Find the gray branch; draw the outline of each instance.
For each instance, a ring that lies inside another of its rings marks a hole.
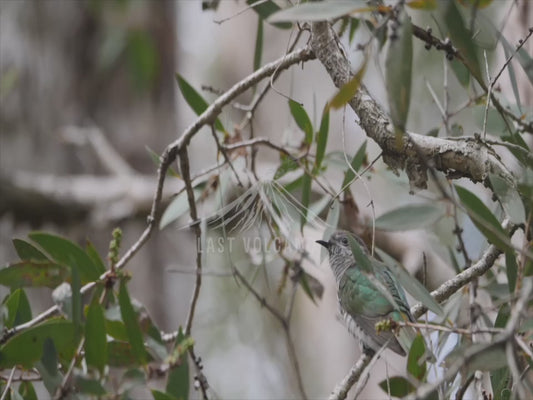
[[[389,117],[383,109],[372,97],[364,85],[361,85],[349,104],[359,118],[359,123],[369,137],[373,139],[382,149],[384,161],[394,170],[405,170],[408,176],[412,188],[426,188],[428,179],[428,168],[434,168],[454,178],[463,177],[469,178],[475,182],[484,182],[490,173],[496,174],[511,182],[515,180],[507,169],[484,143],[478,140],[451,140],[427,136],[408,132],[399,145],[393,130]],[[327,71],[336,87],[340,88],[352,79],[352,68],[343,51],[340,47],[339,39],[328,22],[317,22],[312,24],[312,36],[310,44],[315,54]]]

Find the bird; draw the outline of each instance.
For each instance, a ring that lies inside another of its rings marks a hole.
[[[416,322],[411,312],[403,289],[396,280],[388,267],[383,263],[372,257],[362,239],[356,235],[345,231],[335,231],[327,241],[320,240],[316,242],[328,249],[330,266],[335,276],[340,312],[350,333],[361,341],[364,353],[373,354],[385,346],[397,354],[404,356],[408,353],[411,344],[416,336],[416,331],[410,326],[400,326],[398,336],[391,331],[376,331],[376,323],[384,320]],[[371,270],[367,270],[357,263],[353,253],[349,235],[355,240],[362,251],[370,261]]]

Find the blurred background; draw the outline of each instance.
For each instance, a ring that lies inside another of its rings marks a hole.
[[[54,232],[81,243],[89,238],[104,257],[115,225],[124,229],[123,249],[130,247],[145,227],[155,186],[156,168],[150,152],[161,153],[167,144],[178,138],[195,117],[178,90],[174,76],[177,71],[199,91],[203,84],[215,90],[201,90],[208,102],[253,71],[253,58],[258,16],[251,10],[235,15],[247,6],[243,1],[221,0],[216,11],[202,9],[202,1],[142,0],[0,0],[0,260],[4,263],[17,258],[10,240],[36,229]],[[232,278],[206,275],[192,334],[212,389],[221,398],[298,398],[296,384],[281,326]],[[319,249],[310,244],[323,234],[312,230],[305,235],[311,259],[310,272],[326,287],[322,299],[315,305],[299,290],[291,330],[307,394],[312,398],[325,398],[358,358],[359,346],[337,319],[336,293],[327,263],[320,264]],[[157,232],[126,268],[133,274],[129,293],[145,305],[153,319],[164,331],[172,331],[185,322],[194,280],[194,274],[172,273],[168,269],[193,270],[195,265],[194,236],[188,229],[178,229],[187,220]],[[313,61],[284,73],[274,86],[281,92],[303,103],[316,124],[325,102],[336,92],[320,63]],[[277,143],[286,143],[296,130],[288,110],[286,99],[271,90],[255,117],[255,135],[269,137]],[[405,176],[397,178],[378,161],[370,184],[377,214],[413,201]],[[425,133],[440,125],[440,116],[422,79],[413,78],[414,99],[409,120],[410,131]],[[496,1],[484,12],[499,24],[511,9],[504,33],[510,43],[515,43],[531,23],[531,8],[527,1],[510,8],[512,1]],[[345,123],[345,145],[342,141],[343,121],[340,111],[331,117],[329,151],[346,149],[352,155],[365,139],[348,110]],[[189,146],[192,174],[217,162],[217,150],[208,129],[200,131]],[[242,267],[268,299],[283,309],[288,298],[275,292],[283,264],[273,261],[266,274],[255,274],[252,266]],[[294,32],[264,25],[263,64],[283,56]],[[443,54],[425,51],[422,43],[415,42],[415,65],[423,62],[427,80],[442,86]],[[374,58],[364,80],[381,104],[387,103],[380,57]],[[438,233],[440,244],[455,241],[446,221],[425,237],[407,236],[415,249],[429,245]],[[370,377],[372,383],[404,370],[403,361],[390,353]],[[34,313],[44,310],[52,304],[49,291],[30,290]],[[272,175],[279,157],[275,152],[261,151],[258,158],[265,176]],[[244,115],[243,111],[227,106],[220,118],[229,131]],[[434,286],[453,273],[446,255],[435,246],[442,268],[436,276]],[[206,270],[216,272],[228,271],[225,259],[214,256],[207,259]],[[359,182],[353,187],[358,205],[364,208],[370,199]],[[170,177],[165,187],[166,204],[180,183]],[[360,64],[362,57],[353,44],[348,53],[354,67]],[[405,262],[412,272],[420,267],[419,251]],[[520,87],[523,104],[532,104],[531,87]],[[468,244],[476,255],[482,250],[483,243],[477,235]],[[471,115],[457,116],[465,132],[472,128]],[[412,12],[421,27],[430,22],[428,16]],[[371,161],[379,152],[374,143],[368,143],[368,157]],[[505,75],[500,84],[503,93],[511,93]],[[237,101],[248,104],[253,94],[245,93]],[[490,59],[491,65],[501,65],[503,54]],[[368,39],[368,32],[358,30],[359,40]],[[459,97],[450,99],[456,106],[465,100]],[[453,80],[449,84],[451,92],[460,86]],[[308,37],[304,34],[299,45],[304,45]],[[8,292],[0,288],[0,298]]]

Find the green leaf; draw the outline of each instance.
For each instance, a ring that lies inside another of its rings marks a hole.
[[[22,287],[44,287],[54,288],[66,280],[70,278],[70,272],[68,267],[57,264],[52,261],[22,261],[17,263],[9,264],[0,270],[0,285],[6,286],[14,289]]]
[[[105,321],[106,331],[108,335],[115,339],[119,341],[127,341],[128,339],[126,328],[123,322],[119,320],[112,320],[106,319]]]
[[[48,258],[38,249],[33,245],[25,240],[19,239],[13,239],[13,244],[15,248],[17,253],[21,260],[31,260],[44,261],[48,261]]]
[[[422,283],[412,276],[394,259],[386,253],[377,248],[377,251],[379,255],[390,271],[402,287],[418,301],[419,301],[427,308],[439,316],[444,316],[444,311],[440,305],[431,295]]]
[[[151,391],[154,400],[177,400],[175,397],[160,391],[153,389]]]
[[[504,303],[500,308],[497,315],[494,325],[495,328],[505,328],[506,325],[510,316],[510,307],[508,303]]]
[[[297,189],[302,186],[303,182],[303,177],[305,174],[305,173],[303,174],[297,178],[283,186],[284,189],[288,192],[293,192]]]
[[[313,127],[310,119],[307,113],[303,107],[298,103],[291,99],[290,98],[289,103],[290,112],[298,126],[305,134],[305,143],[309,145],[312,143],[313,137]]]
[[[146,363],[146,353],[144,343],[137,316],[133,308],[127,289],[125,280],[121,280],[118,298],[123,322],[124,322],[133,354],[138,362],[143,365]]]
[[[312,291],[310,287],[309,282],[306,271],[302,271],[302,273],[300,274],[298,282],[299,282],[304,292],[315,305],[317,305],[317,304]]]
[[[88,309],[87,315],[87,319],[85,327],[85,356],[87,364],[97,369],[103,374],[106,365],[108,356],[105,324],[104,313],[102,307],[98,302],[98,298],[94,298]]]
[[[506,262],[505,263],[506,267],[505,268],[508,280],[509,292],[514,293],[516,285],[518,265],[517,264],[515,252],[507,251],[505,255]]]
[[[495,345],[484,343],[465,343],[454,350],[447,356],[444,362],[445,367],[449,367],[460,360],[467,359],[465,363],[465,373],[470,374],[477,370],[486,371],[496,370],[507,365],[507,360],[504,343],[499,343]]]
[[[176,346],[174,353],[178,352],[181,355],[176,363],[172,363],[176,365],[170,370],[166,386],[166,392],[170,395],[179,400],[187,400],[189,395],[189,368],[187,355],[179,348],[186,339],[181,327],[180,326],[176,342]]]
[[[523,47],[518,51],[516,56],[530,82],[533,84],[533,60],[526,50]]]
[[[118,390],[119,393],[123,393],[123,396],[128,400],[132,398],[132,393],[135,388],[142,388],[146,387],[147,379],[147,375],[144,371],[139,368],[130,368],[123,374],[121,379],[121,383]]]
[[[418,229],[431,225],[440,219],[445,214],[445,210],[441,207],[439,205],[427,203],[428,204],[413,204],[397,208],[382,215],[375,220],[375,228],[388,231],[396,231]]]
[[[457,48],[470,72],[479,82],[483,82],[480,66],[476,51],[476,46],[472,38],[471,32],[467,29],[461,14],[457,8],[455,1],[449,1],[444,16],[444,20],[448,30],[448,34],[450,37],[455,48]]]
[[[455,188],[460,199],[472,221],[481,233],[486,237],[488,241],[492,243],[503,251],[513,251],[511,247],[508,244],[507,235],[499,222],[493,214],[479,198],[471,192],[462,187],[455,185]]]
[[[301,225],[301,229],[303,233],[303,228],[307,220],[307,217],[310,200],[312,183],[312,179],[310,175],[304,174],[303,178],[302,193],[302,204]]]
[[[403,397],[414,391],[416,389],[406,378],[399,376],[395,376],[397,377],[392,377],[387,380],[387,378],[378,384],[385,393],[390,393],[391,396],[399,397]]]
[[[316,174],[319,170],[323,161],[328,138],[329,126],[329,110],[326,105],[323,110],[322,117],[319,130],[316,137],[317,146],[316,151],[315,165],[314,170]]]
[[[106,272],[106,267],[98,252],[94,246],[90,241],[87,241],[85,251],[95,266],[99,274],[101,275]]]
[[[400,26],[396,30],[397,37],[391,41],[386,58],[385,64],[386,68],[386,85],[392,122],[397,132],[401,133],[405,132],[409,109],[411,87],[412,65],[413,52],[412,43],[412,26],[408,15],[403,11],[399,19]]]
[[[427,135],[425,136],[437,137],[439,137],[438,136],[440,129],[439,127],[434,127],[436,128],[433,128],[425,134]]]
[[[501,136],[509,133],[506,123],[501,114],[493,107],[489,107],[486,116],[486,132],[495,136]],[[469,109],[469,113],[470,113],[480,129],[483,127],[485,118],[485,105],[481,104]]]
[[[513,185],[499,176],[494,174],[489,174],[489,178],[493,189],[506,213],[509,217],[510,221],[516,224],[524,223],[526,219],[526,214],[524,206],[517,190]]]
[[[366,147],[367,141],[365,141],[358,150],[350,163],[351,167],[346,170],[343,182],[341,188],[345,188],[348,189],[347,185],[355,178],[354,170],[358,172],[362,165],[366,157]]]
[[[276,171],[274,175],[273,180],[277,180],[289,172],[296,170],[299,166],[298,162],[293,158],[284,154],[283,153],[280,157],[281,164],[280,165]]]
[[[15,387],[10,387],[12,388],[8,388],[8,396],[6,396],[6,399],[9,400],[24,400],[20,394],[13,388]]]
[[[43,345],[43,352],[41,360],[44,367],[50,376],[55,376],[58,372],[58,362],[57,355],[54,343],[51,338],[45,338]]]
[[[450,65],[457,79],[461,85],[465,88],[467,88],[469,84],[470,80],[470,73],[466,66],[461,62],[455,58],[451,61],[450,60]]]
[[[155,166],[159,167],[161,163],[161,159],[159,155],[148,146],[144,146],[147,151],[149,155]],[[175,177],[181,179],[182,179],[180,174],[173,168],[170,165],[166,173],[167,176]]]
[[[75,337],[78,338],[81,332],[82,314],[81,287],[80,273],[77,267],[74,264],[71,268],[71,300],[72,320],[74,324],[75,332]]]
[[[512,88],[515,98],[516,103],[521,110],[521,103],[519,91],[515,73],[514,68],[512,63],[508,63],[507,67]],[[501,40],[503,49],[504,50],[505,58],[508,59],[514,54],[514,50],[511,45],[510,45],[502,34],[493,26],[492,27],[495,31],[496,36]]]
[[[159,57],[155,44],[151,36],[146,32],[138,30],[131,30],[128,35],[126,51],[128,59],[128,66],[134,82],[141,90],[149,89],[154,84],[158,71],[159,67],[158,63]]]
[[[359,25],[360,20],[356,18],[350,18],[349,37],[349,43],[351,44],[353,40],[354,35]]]
[[[75,386],[77,390],[81,393],[96,396],[104,396],[107,392],[98,380],[94,379],[88,379],[82,376],[77,375],[75,378]]]
[[[374,9],[368,6],[364,1],[356,0],[337,0],[333,1],[327,1],[302,3],[292,7],[284,9],[274,14],[268,18],[269,22],[284,22],[288,21],[292,22],[301,21],[322,21],[339,17],[359,12],[371,11]]]
[[[179,88],[187,103],[197,115],[201,115],[208,107],[208,103],[204,99],[180,74],[176,73],[176,77]],[[217,117],[214,124],[214,128],[222,132],[226,132],[222,124]]]
[[[163,213],[160,222],[159,229],[164,229],[166,226],[175,221],[188,211],[189,211],[189,205],[187,193],[184,189],[183,191],[174,198],[169,204]],[[203,191],[202,187],[196,186],[193,190],[195,201],[199,198]]]
[[[407,371],[414,377],[418,380],[422,381],[426,373],[426,363],[423,357],[426,351],[425,346],[425,342],[421,334],[418,334],[412,343],[411,346],[408,357],[407,366]]]
[[[491,382],[493,394],[494,395],[493,400],[510,400],[512,392],[510,385],[512,381],[510,376],[510,372],[509,368],[506,367],[493,371],[490,375]]]
[[[328,107],[336,109],[342,108],[346,104],[354,97],[362,82],[366,69],[368,59],[366,55],[361,66],[359,69],[349,81],[342,86],[330,101]]]
[[[133,351],[130,343],[122,341],[109,341],[108,344],[108,365],[111,367],[130,367],[139,366],[140,363],[136,355]]]
[[[84,284],[93,281],[98,280],[100,274],[89,256],[85,253],[83,249],[76,244],[64,238],[46,233],[34,232],[29,234],[29,237],[43,248],[56,262],[73,267],[75,267],[79,270],[82,283]]]
[[[22,397],[25,400],[38,400],[35,390],[32,383],[28,381],[22,381],[19,386],[18,392]]]
[[[261,65],[261,61],[263,50],[263,21],[259,16],[258,21],[258,23],[256,37],[255,47],[254,51],[253,68],[255,72]]]
[[[11,328],[19,325],[32,319],[31,308],[29,302],[24,290],[20,289],[14,290],[5,301],[4,304],[7,310],[7,316],[4,322],[5,328]]]
[[[27,329],[15,335],[0,347],[0,368],[10,368],[16,365],[21,365],[25,368],[32,368],[37,361],[41,359],[43,352],[43,346],[46,339],[50,337],[53,341],[58,354],[61,359],[67,360],[71,359],[76,347],[74,339],[74,326],[72,322],[59,318],[52,318],[43,323]]]
[[[437,7],[437,0],[411,0],[406,3],[406,5],[410,7],[410,8],[424,10],[435,10]]]
[[[35,364],[35,367],[39,373],[44,385],[49,393],[54,396],[57,391],[57,389],[61,383],[62,377],[58,370],[58,362],[56,349],[54,343],[50,337],[44,339],[43,346],[42,357],[40,361]]]
[[[254,11],[264,20],[265,20],[278,28],[283,29],[288,29],[292,28],[292,23],[288,22],[272,23],[268,21],[268,17],[281,9],[274,1],[270,0],[266,1],[258,0],[247,0],[246,3],[253,6]],[[256,6],[255,3],[259,3]]]

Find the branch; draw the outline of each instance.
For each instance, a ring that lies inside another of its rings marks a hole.
[[[259,294],[242,274],[233,263],[232,265],[232,270],[234,275],[256,299],[261,305],[266,308],[281,325],[284,331],[287,343],[287,347],[289,351],[289,357],[293,365],[295,372],[300,395],[303,399],[307,399],[302,379],[298,361],[296,353],[292,339],[290,335],[290,319],[291,313],[289,312],[286,317],[280,312],[266,301],[266,299]]]
[[[153,197],[150,214],[147,219],[149,224],[137,240],[116,264],[116,269],[122,269],[148,240],[157,224],[161,213],[161,203],[165,178],[169,167],[177,158],[178,150],[186,147],[194,135],[206,124],[214,123],[223,106],[227,105],[232,100],[264,78],[269,76],[276,71],[284,70],[297,63],[315,58],[312,51],[308,46],[283,56],[277,60],[267,64],[236,84],[207,108],[185,131],[179,139],[168,145],[161,157],[161,162],[158,169],[157,185]],[[54,305],[26,323],[17,326],[4,333],[0,339],[0,344],[16,333],[33,326],[58,312],[58,306]],[[95,286],[97,282],[90,282],[81,288],[80,293],[85,293]],[[104,280],[111,272],[107,271],[99,279]]]
[[[349,103],[359,118],[359,123],[369,137],[373,139],[382,149],[384,161],[394,170],[405,169],[412,187],[417,188],[426,188],[428,179],[427,171],[430,166],[454,178],[465,177],[475,182],[483,182],[491,172],[496,174],[513,183],[514,179],[505,166],[479,141],[454,141],[407,132],[405,140],[399,145],[396,136],[393,132],[389,118],[383,109],[371,96],[363,84],[359,89]],[[352,78],[351,66],[338,44],[338,37],[327,22],[317,22],[312,24],[311,46],[316,56],[326,69],[336,87],[340,88]]]
[[[362,374],[365,368],[370,362],[373,358],[369,354],[363,353],[344,378],[335,388],[327,400],[341,400],[345,399],[349,391],[354,384],[358,381]]]
[[[65,140],[69,143],[77,145],[82,145],[88,143],[92,146],[97,156],[103,167],[107,169],[109,173],[116,175],[134,175],[136,172],[122,157],[118,151],[113,147],[103,132],[97,127],[86,127],[68,126],[63,129],[62,135]]]
[[[157,187],[153,176],[137,174],[126,176],[122,175],[104,176],[82,175],[57,176],[46,174],[23,172],[16,172],[13,176],[0,178],[0,215],[7,213],[13,213],[16,220],[25,221],[38,225],[43,222],[51,221],[60,224],[67,224],[71,222],[82,221],[89,219],[92,223],[99,224],[120,220],[132,216],[145,215],[150,211],[153,194]],[[164,193],[165,200],[183,188],[183,183],[174,178]]]
[[[498,257],[503,252],[493,245],[490,245],[485,251],[480,259],[475,264],[444,283],[438,288],[431,292],[432,297],[439,303],[449,298],[449,297],[474,279],[483,275],[491,268]],[[423,305],[419,303],[412,307],[411,308],[411,312],[415,319],[418,318],[427,311],[427,308]]]
[[[180,169],[185,185],[189,206],[191,221],[197,221],[197,214],[195,198],[190,173],[190,165],[188,155],[187,148],[182,148],[179,153]],[[202,281],[202,257],[201,252],[197,248],[196,257],[196,277],[194,289],[188,313],[185,331],[185,336],[191,336],[191,330]],[[202,371],[200,360],[196,355],[194,349],[194,344],[188,350],[195,367],[200,389],[202,394],[202,398],[207,400],[207,390],[209,386],[206,378]],[[200,224],[194,224],[193,228],[195,232],[196,239],[196,243],[199,243],[201,235],[201,229]]]
[[[443,383],[454,378],[460,371],[463,366],[479,354],[486,352],[499,347],[505,346],[508,354],[510,346],[514,336],[514,332],[518,324],[521,315],[531,295],[533,287],[531,281],[527,281],[527,285],[524,285],[521,295],[514,308],[508,321],[504,332],[494,337],[493,342],[478,346],[467,348],[464,352],[447,370],[443,377],[434,382],[428,383],[418,387],[416,391],[404,399],[411,400],[425,399]],[[521,396],[523,395],[520,380],[516,383]],[[509,357],[509,353],[507,358],[515,358]],[[516,376],[512,377],[516,380]]]
[[[224,106],[231,102],[236,97],[263,79],[278,71],[284,70],[297,63],[309,60],[316,58],[315,57],[310,47],[306,46],[288,54],[273,62],[266,64],[244,79],[236,84],[221,96],[214,101],[185,131],[180,138],[168,146],[168,148],[175,148],[179,149],[185,147],[202,126],[213,124]]]

